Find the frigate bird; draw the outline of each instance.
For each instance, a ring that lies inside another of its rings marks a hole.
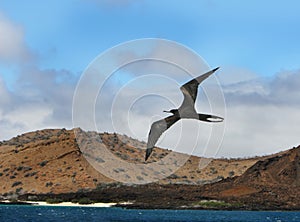
[[[181,86],[180,89],[184,95],[184,99],[181,105],[178,109],[173,109],[169,111],[163,111],[174,114],[165,118],[152,123],[148,138],[145,161],[148,159],[156,143],[161,135],[175,123],[179,120],[184,118],[189,119],[196,119],[201,121],[212,122],[221,122],[225,119],[214,115],[197,113],[195,109],[195,103],[197,96],[198,88],[199,84],[220,68],[218,67],[214,69],[209,71],[208,72],[193,79]]]

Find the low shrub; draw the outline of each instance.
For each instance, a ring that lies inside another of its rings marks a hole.
[[[47,201],[46,202],[50,204],[55,204],[64,202],[63,201],[63,200],[59,198],[49,198],[45,200]]]
[[[21,181],[17,181],[13,183],[12,186],[13,187],[20,185],[22,185],[22,182]]]
[[[94,202],[88,198],[84,197],[85,198],[82,198],[78,200],[78,204],[91,204]]]

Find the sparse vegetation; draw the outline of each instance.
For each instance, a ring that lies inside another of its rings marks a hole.
[[[82,198],[78,200],[78,204],[84,204],[82,205],[87,204],[91,204],[94,202],[88,198],[84,197],[85,198]]]
[[[9,168],[7,168],[3,170],[3,172],[7,172],[11,169]]]
[[[114,172],[119,173],[120,172],[124,172],[126,171],[122,168],[118,168],[114,169]]]
[[[195,205],[193,206],[198,206],[206,208],[219,208],[229,207],[233,206],[229,203],[223,202],[225,201],[209,200],[202,200],[193,204]]]
[[[179,179],[180,177],[176,174],[172,173],[169,177],[169,179]]]
[[[219,175],[217,178],[218,181],[221,180],[225,179],[224,178],[224,177]]]
[[[122,186],[122,183],[118,182],[115,182],[111,183],[100,183],[98,184],[96,189],[99,190],[111,188],[118,188]]]
[[[145,179],[144,178],[140,176],[135,177],[140,181]]]
[[[213,174],[217,174],[219,172],[213,167],[210,168],[210,173]]]
[[[233,177],[235,174],[235,172],[233,171],[231,171],[228,173],[229,177]]]
[[[46,182],[45,186],[48,187],[49,187],[53,186],[53,182],[49,181],[51,182]]]
[[[128,160],[129,158],[130,157],[126,154],[121,153],[117,152],[116,155],[117,156],[124,160]]]
[[[19,185],[22,185],[22,182],[21,181],[17,181],[13,183],[12,186],[13,187],[15,187]]]
[[[125,177],[128,179],[132,178],[127,174],[125,174]]]
[[[31,177],[37,174],[37,172],[30,172],[28,173],[27,173],[23,176],[26,177]]]
[[[27,167],[23,167],[23,171],[25,172],[33,170],[32,169],[32,167],[26,166]]]
[[[24,189],[21,187],[16,189],[16,193],[19,193]]]
[[[22,166],[18,166],[16,170],[19,171],[23,170],[23,166],[21,165]]]
[[[64,201],[62,199],[58,198],[49,198],[45,200],[47,201],[46,202],[50,204],[56,204],[61,203]]]
[[[43,161],[38,164],[42,167],[43,167],[49,162],[46,160]]]

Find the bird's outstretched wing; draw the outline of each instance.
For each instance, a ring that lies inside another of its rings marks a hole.
[[[148,137],[147,147],[146,152],[145,161],[147,160],[151,153],[153,148],[161,135],[162,135],[162,133],[172,126],[175,122],[177,122],[180,118],[174,115],[173,115],[157,121],[152,124],[151,127]]]
[[[198,119],[202,121],[209,122],[223,122],[224,118],[222,117],[217,116],[209,114],[205,114],[199,113],[198,115]]]
[[[220,68],[218,67],[206,73],[191,80],[180,87],[180,89],[182,92],[184,96],[184,100],[182,104],[182,107],[194,104],[197,96],[198,88],[199,84],[202,82],[216,71],[216,70]]]

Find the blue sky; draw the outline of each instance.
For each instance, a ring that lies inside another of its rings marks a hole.
[[[187,1],[180,3],[180,1],[149,1],[145,0],[137,1],[124,0],[114,1],[81,0],[67,1],[51,1],[45,2],[29,0],[24,3],[3,0],[0,4],[0,10],[9,19],[21,26],[24,31],[25,41],[29,48],[39,55],[39,66],[45,68],[67,69],[79,74],[95,56],[109,48],[123,42],[138,38],[158,37],[173,40],[192,48],[213,66],[236,66],[245,67],[261,75],[272,75],[282,69],[296,69],[300,60],[299,43],[300,32],[299,28],[300,16],[298,12],[300,5],[298,1],[208,1]]]
[[[258,115],[262,108],[258,105],[265,101],[271,101],[268,96],[272,95],[283,103],[269,103],[270,112],[276,113],[286,108],[294,119],[299,107],[295,107],[283,102],[284,94],[280,95],[274,93],[278,91],[286,93],[284,89],[292,83],[297,84],[297,77],[300,67],[300,26],[299,1],[294,0],[278,1],[196,0],[178,1],[164,0],[160,1],[146,0],[102,0],[44,1],[30,0],[22,2],[14,0],[1,0],[0,5],[0,92],[3,96],[0,102],[0,127],[2,139],[7,139],[19,133],[40,128],[53,127],[71,127],[72,98],[77,81],[84,70],[95,57],[114,46],[127,41],[143,38],[161,38],[175,41],[188,47],[204,58],[211,67],[221,66],[220,77],[224,84],[224,91],[228,106],[229,119],[233,122],[239,117],[246,134],[252,132],[255,127],[251,126],[245,116],[240,116],[240,112],[245,112],[251,101],[256,101],[255,108],[250,115]],[[249,81],[234,85],[226,85],[229,81],[225,75],[232,77],[230,71],[234,72],[237,79]],[[284,145],[289,146],[297,143],[293,132],[289,132],[292,143],[281,142],[275,149],[280,151]],[[257,133],[257,143],[251,145],[266,147],[273,145],[260,138]],[[250,155],[264,152],[252,150],[242,153],[235,151],[231,155]],[[229,131],[228,135],[236,135],[240,133],[230,129],[230,121],[227,127]],[[230,142],[225,141],[224,149],[229,151]],[[296,87],[292,87],[291,95],[297,95]],[[235,147],[242,145],[242,134],[241,138]],[[266,149],[265,153],[274,151]],[[296,104],[290,100],[288,104]],[[238,96],[231,93],[239,92]],[[285,124],[282,129],[288,129]],[[275,132],[269,132],[270,137]]]

